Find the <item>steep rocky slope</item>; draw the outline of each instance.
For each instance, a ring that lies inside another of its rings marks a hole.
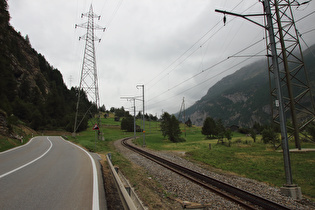
[[[233,74],[224,78],[209,89],[206,95],[186,110],[186,115],[189,116],[193,123],[197,125],[202,125],[206,117],[211,117],[215,119],[221,119],[226,126],[235,125],[242,127],[251,127],[256,122],[262,124],[268,123],[271,119],[269,79],[266,60],[262,60],[244,67]],[[315,45],[304,52],[305,65],[307,69],[310,82],[314,88],[315,78],[315,59],[314,55],[315,49]]]

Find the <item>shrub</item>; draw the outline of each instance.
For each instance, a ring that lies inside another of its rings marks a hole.
[[[274,144],[280,142],[280,140],[278,136],[278,135],[273,128],[269,127],[265,129],[262,132],[262,139],[265,144],[269,143],[273,143]]]

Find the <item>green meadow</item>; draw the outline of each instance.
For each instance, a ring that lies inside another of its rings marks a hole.
[[[208,165],[213,168],[236,174],[245,177],[268,183],[273,186],[281,187],[285,182],[284,166],[282,153],[279,149],[275,150],[273,145],[269,144],[265,144],[260,140],[261,136],[258,135],[255,143],[251,137],[238,133],[233,133],[233,137],[230,146],[225,139],[225,144],[218,143],[217,139],[207,140],[201,133],[201,127],[194,126],[189,128],[181,124],[182,136],[187,141],[179,143],[173,143],[163,137],[159,129],[159,122],[151,122],[145,123],[145,141],[146,147],[155,150],[163,150],[177,152],[181,154],[185,154],[184,157],[192,161],[200,162]],[[69,139],[85,147],[91,151],[105,154],[112,153],[114,163],[130,173],[137,173],[129,167],[129,161],[123,158],[123,156],[116,151],[113,145],[113,141],[127,137],[132,137],[135,133],[120,131],[120,122],[115,122],[113,117],[106,119],[102,119],[101,129],[104,135],[104,140],[95,140],[95,131],[91,130],[94,124],[90,122],[90,128],[86,131],[82,132],[75,138],[69,136]],[[301,153],[290,153],[293,181],[293,183],[301,187],[303,195],[315,200],[315,152],[303,152]],[[135,143],[141,146],[143,145],[143,133],[138,132]],[[302,148],[315,148],[315,144],[302,142]],[[142,125],[142,121],[137,119],[137,125]],[[294,149],[294,143],[290,141],[290,147]]]

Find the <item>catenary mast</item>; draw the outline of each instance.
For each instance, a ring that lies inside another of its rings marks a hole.
[[[280,125],[284,164],[286,179],[286,183],[281,189],[282,193],[298,199],[302,198],[301,190],[297,185],[293,184],[288,143],[290,138],[294,137],[296,147],[301,151],[300,138],[301,131],[307,125],[315,119],[315,107],[307,72],[304,63],[303,55],[299,41],[299,33],[296,27],[292,9],[292,7],[296,7],[310,2],[308,1],[302,3],[292,0],[260,0],[264,8],[264,14],[255,14],[245,15],[219,10],[215,10],[221,13],[241,17],[266,29],[269,35],[267,43],[270,85],[270,92],[274,102],[271,106],[273,121]],[[252,16],[264,16],[267,24],[263,25],[250,19]],[[288,125],[287,120],[288,116],[291,120],[292,126]],[[288,131],[293,133],[292,137],[287,135]],[[224,15],[224,25],[226,21],[226,17]],[[305,105],[305,102],[309,102],[309,106]]]

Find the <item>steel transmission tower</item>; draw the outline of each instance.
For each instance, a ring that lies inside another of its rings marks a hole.
[[[185,103],[185,99],[183,96],[183,99],[180,110],[178,116],[178,118],[179,122],[183,122],[184,124],[184,128],[185,136],[186,138],[186,116]]]
[[[78,99],[76,107],[76,112],[74,128],[74,134],[75,134],[82,121],[88,112],[90,112],[91,107],[89,107],[84,115],[80,121],[78,121],[78,113],[81,95],[82,95],[81,91],[84,91],[89,99],[96,107],[98,111],[100,105],[99,98],[99,94],[96,63],[95,51],[95,47],[94,43],[96,40],[101,41],[95,36],[94,31],[98,29],[105,31],[105,28],[99,26],[94,23],[94,18],[100,19],[100,16],[93,13],[93,9],[91,5],[88,13],[83,13],[80,18],[86,17],[88,18],[88,22],[74,26],[77,27],[86,28],[87,31],[86,34],[79,38],[79,40],[83,39],[86,40],[85,45],[84,55],[81,73],[81,77],[80,82],[78,93]],[[100,121],[98,114],[98,125]]]
[[[183,96],[183,98],[180,110],[178,116],[178,120],[181,122],[185,123],[186,119],[185,112],[185,99]]]
[[[294,136],[296,148],[301,149],[300,140],[300,132],[307,125],[315,119],[315,112],[314,99],[312,95],[308,75],[305,68],[303,56],[299,40],[299,34],[297,29],[292,11],[292,7],[296,7],[301,5],[296,1],[288,0],[278,0],[270,1],[270,8],[274,32],[275,41],[277,46],[277,55],[279,64],[280,78],[283,94],[284,111],[286,116],[292,121],[292,124],[287,124],[288,131]],[[272,114],[274,122],[279,123],[279,115],[275,83],[270,80],[270,88],[271,95],[276,103],[273,104]],[[268,61],[270,78],[273,78],[274,70],[272,63],[269,56]],[[268,51],[271,53],[270,42],[267,46]]]
[[[293,184],[289,151],[287,131],[292,132],[295,140],[295,144],[297,148],[301,149],[300,142],[300,131],[307,125],[315,119],[315,112],[314,99],[312,95],[308,76],[305,68],[303,56],[299,40],[299,34],[296,27],[292,11],[292,7],[301,5],[297,1],[291,0],[259,0],[263,3],[264,9],[264,14],[258,14],[244,15],[218,10],[215,11],[222,13],[241,17],[254,23],[264,28],[269,35],[267,42],[268,59],[270,90],[274,102],[271,109],[272,111],[273,121],[280,124],[285,172],[286,178],[286,184],[280,189],[283,193],[296,198],[301,199],[301,190],[297,185]],[[265,25],[262,25],[248,18],[251,16],[265,16]],[[292,126],[285,120],[290,117],[292,121]],[[227,20],[224,16],[224,22]]]

